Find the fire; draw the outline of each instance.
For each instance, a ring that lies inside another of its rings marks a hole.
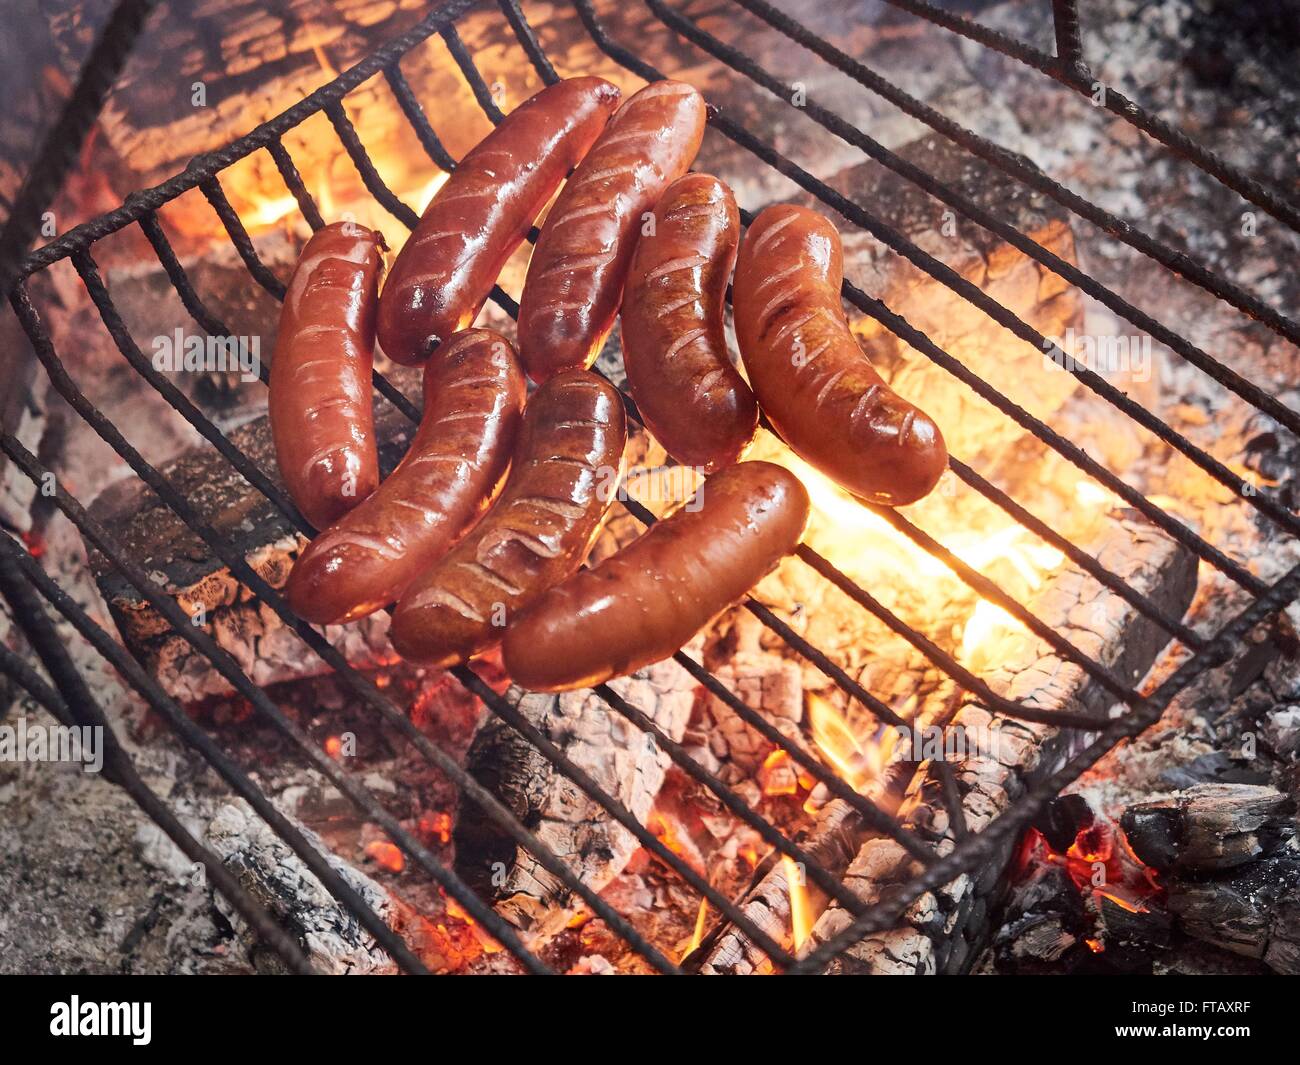
[[[800,867],[787,855],[783,855],[782,859],[790,900],[792,942],[797,952],[811,936],[813,921],[812,910]]]
[[[799,786],[798,775],[788,753],[784,749],[776,748],[768,755],[758,772],[758,780],[764,795],[770,797],[796,794]]]
[[[798,475],[808,489],[814,510],[804,541],[868,590],[886,607],[923,633],[952,631],[955,644],[950,650],[976,674],[1000,658],[1004,640],[1024,638],[1026,627],[1001,607],[975,593],[948,566],[787,449],[776,438],[764,433],[757,440],[752,457],[779,463]],[[1025,603],[1066,561],[1063,553],[1014,520],[1004,511],[948,474],[932,494],[903,512],[908,521],[922,529],[973,570],[984,575],[1018,602]],[[1110,509],[1124,504],[1115,494],[1085,477],[1080,470],[1046,457],[1035,480],[1013,495],[1068,540],[1085,545],[1100,531],[1102,518]]]
[[[872,739],[861,729],[855,729],[849,721],[832,703],[814,693],[809,693],[807,699],[807,714],[813,740],[837,773],[856,790],[860,791],[871,781],[879,776],[892,748],[892,732],[885,733],[879,741]]]
[[[691,938],[681,956],[685,958],[698,949],[703,940],[706,927],[706,921],[708,910],[708,904],[707,899],[701,898]]]

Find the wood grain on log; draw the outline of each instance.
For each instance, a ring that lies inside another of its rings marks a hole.
[[[623,869],[639,843],[514,729],[500,719],[489,715],[476,735],[467,757],[467,768],[595,891],[603,890]],[[543,734],[644,824],[662,784],[670,760],[649,735],[639,731],[589,690],[544,695],[511,688],[506,698]],[[526,850],[516,847],[476,805],[463,803],[455,832],[457,870],[535,944],[544,942],[564,928],[582,903]],[[609,684],[674,740],[681,741],[696,694],[696,681],[671,659]]]
[[[224,647],[259,686],[317,673],[327,668],[269,608],[254,598],[199,537],[138,479],[130,478],[111,485],[91,504],[91,514],[114,533],[123,551]],[[281,588],[305,540],[271,502],[250,486],[214,448],[204,443],[162,467],[162,474],[271,587]],[[171,694],[185,701],[231,691],[204,656],[200,655],[99,553],[89,549],[92,573],[125,642]],[[353,625],[328,627],[325,634],[356,665],[377,665],[390,658],[386,614],[377,614]],[[405,451],[415,427],[388,402],[376,400],[376,427],[383,472],[389,472]],[[231,442],[281,489],[267,416],[262,416],[228,434]],[[394,380],[414,394],[416,374],[394,374]]]
[[[1120,819],[1133,852],[1146,864],[1161,871],[1220,870],[1238,866],[1272,852],[1294,835],[1295,802],[1275,788],[1260,785],[1207,783],[1196,785],[1168,798],[1130,805]]]

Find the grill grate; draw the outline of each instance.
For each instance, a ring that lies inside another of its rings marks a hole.
[[[900,514],[883,507],[876,512],[982,596],[1006,610],[1129,707],[1120,719],[1040,711],[1007,700],[806,545],[797,558],[910,643],[957,683],[1003,714],[1095,733],[1089,745],[980,832],[960,832],[956,847],[943,858],[833,773],[799,742],[791,741],[684,652],[673,656],[697,681],[878,830],[918,857],[924,869],[888,901],[869,907],[606,684],[593,691],[777,851],[804,865],[808,878],[854,915],[851,928],[797,960],[650,832],[493,690],[472,666],[455,667],[451,674],[789,973],[817,972],[864,934],[890,928],[913,900],[986,860],[1027,825],[1044,804],[1115,745],[1155,722],[1174,696],[1206,670],[1228,660],[1247,631],[1300,595],[1300,566],[1270,586],[992,387],[878,300],[846,281],[844,298],[940,366],[1250,594],[1251,604],[1211,639],[1197,635],[958,459],[949,460],[953,474],[1155,622],[1192,654],[1145,698]],[[401,224],[413,228],[418,216],[387,187],[341,105],[345,95],[375,76],[383,75],[432,163],[447,171],[455,166],[399,67],[403,55],[435,33],[442,38],[484,114],[495,124],[503,117],[455,26],[476,0],[454,0],[279,116],[223,149],[195,160],[177,177],[131,196],[122,207],[74,229],[29,255],[19,271],[24,279],[60,260],[70,259],[116,346],[139,374],[304,534],[314,532],[289,499],[153,366],[129,335],[90,253],[96,241],[130,225],[140,225],[189,315],[211,335],[229,333],[191,284],[154,212],[195,187],[208,199],[253,280],[279,300],[285,286],[264,264],[219,181],[227,165],[265,149],[313,230],[325,223],[281,136],[312,115],[323,111],[371,195]],[[48,639],[51,624],[39,601],[51,604],[286,843],[406,972],[426,971],[404,942],[351,890],[243,771],[12,538],[0,546],[0,585],[28,632],[57,690],[11,653],[0,654],[0,667],[60,719],[103,724],[103,715],[65,653]],[[682,971],[595,893],[447,753],[413,725],[402,708],[350,666],[320,633],[302,621],[86,397],[67,373],[22,281],[10,301],[56,391],[246,586],[335,671],[357,698],[389,724],[661,973]],[[532,973],[549,971],[503,919],[275,706],[229,655],[157,588],[73,496],[57,485],[53,503],[156,610],[315,767]],[[934,111],[762,0],[731,1],[942,134],[1291,341],[1300,339],[1300,326],[1252,294],[1052,181],[1004,149]],[[1278,422],[1300,433],[1300,415],[1089,276],[897,156],[834,113],[808,99],[802,109],[818,124],[1051,269]],[[1045,349],[1038,331],[856,203],[851,202],[726,115],[712,113],[711,126],[977,307],[1017,338]],[[1024,63],[1079,92],[1092,93],[1094,80],[1084,63],[1075,4],[1053,0],[1059,58],[915,0],[889,0],[896,6]],[[1257,489],[1090,370],[1072,370],[1085,386],[1217,480],[1284,533],[1300,532],[1300,520],[1273,496]],[[1109,88],[1105,106],[1293,228],[1300,229],[1297,207]],[[308,968],[301,952],[209,853],[176,837],[171,812],[139,783],[124,755],[112,759],[113,779],[212,873],[214,883],[295,970]],[[884,724],[901,728],[903,719],[762,603],[750,598],[746,605],[759,621]],[[660,0],[645,0],[659,22],[752,82],[788,100],[792,88]],[[662,74],[611,36],[590,0],[574,0],[578,16],[598,48],[622,67],[650,81]],[[500,0],[499,6],[527,60],[547,84],[559,78],[517,0]],[[48,472],[11,434],[2,435],[0,448],[31,480],[50,484]],[[414,421],[419,411],[378,373],[375,389]],[[943,791],[954,825],[963,823],[951,774]],[[498,287],[491,298],[513,318],[518,303]],[[631,500],[623,504],[645,525],[655,519]]]

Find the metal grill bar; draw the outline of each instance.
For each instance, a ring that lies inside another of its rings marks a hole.
[[[420,972],[424,965],[410,953],[400,939],[276,808],[245,774],[107,633],[101,628],[7,535],[0,543],[0,550],[20,568],[26,578],[161,716],[176,735],[205,758],[234,792],[244,799],[306,865],[331,895],[349,910],[407,972]],[[0,448],[30,477],[44,475],[33,456],[7,434],[0,434]],[[56,482],[55,504],[66,514],[70,499]],[[181,622],[181,631],[194,627]],[[223,665],[214,657],[218,669]]]
[[[972,388],[980,396],[1125,501],[1184,546],[1226,574],[1233,581],[1255,595],[1262,594],[1267,586],[1176,518],[1172,517],[1062,436],[1002,395],[901,317],[845,279],[842,291],[849,302]],[[709,119],[718,130],[862,228],[869,229],[874,222],[859,207],[720,113]],[[623,66],[649,81],[659,78],[664,74],[609,37],[596,15],[591,0],[574,0],[578,13],[599,47]],[[741,209],[742,222],[748,224],[753,214]]]
[[[765,607],[749,599],[746,604],[765,625],[780,635],[784,641],[833,679],[838,686],[856,698],[881,721],[897,728],[905,724],[891,710],[850,678],[831,661],[800,638]],[[1141,700],[1137,694],[1117,684],[1102,667],[1035,617],[1030,626],[1066,657],[1097,677],[1121,698],[1133,704]],[[1034,618],[1032,614],[968,568],[953,568],[960,579],[982,594],[989,588],[994,599],[1006,604],[1019,616]],[[998,697],[984,684],[977,682],[975,690],[988,693],[995,707],[1026,720],[1042,719],[1044,715]],[[1051,717],[1052,723],[1094,729],[1104,723],[1083,715],[1061,714]],[[933,645],[913,629],[891,614],[894,623],[920,651],[928,655]],[[641,521],[647,524],[654,519],[648,510],[626,501],[625,506]],[[941,659],[931,656],[932,661],[951,676],[962,679],[951,667],[956,664],[948,655]],[[946,552],[940,553],[928,547],[934,541],[915,537],[916,542],[946,563],[953,557]],[[865,593],[841,574],[839,578],[869,600]],[[805,546],[799,557],[821,558]],[[518,33],[529,25],[520,11]],[[747,224],[752,216],[742,210],[742,218]],[[508,6],[516,6],[509,0],[501,0]]]
[[[1062,66],[1056,58],[961,16],[951,14],[923,0],[885,0],[890,4],[1019,61],[1090,98],[1098,99],[1098,103],[1236,192],[1294,229],[1300,232],[1300,211],[1294,200],[1223,159],[1176,127],[1127,98],[1116,88],[1093,80],[1092,73]]]
[[[1117,297],[1114,293],[919,168],[896,155],[808,97],[800,110],[842,139],[1032,257],[1146,331],[1205,371],[1213,367],[1215,379],[1299,433],[1300,417],[1179,336]],[[1289,532],[1300,533],[1300,519],[1265,491],[1255,489],[1224,465],[1093,371],[1076,363],[1067,367],[1076,378],[1165,443],[1181,452],[1200,468]],[[1055,350],[1051,341],[971,282],[857,204],[853,220],[899,254],[975,306],[1014,335],[1045,353]],[[790,105],[794,88],[779,81],[758,64],[706,32],[659,0],[644,0],[649,8],[670,27]]]
[[[180,266],[152,211],[179,193],[199,186],[215,210],[238,253],[253,277],[277,298],[282,298],[284,286],[261,260],[239,217],[228,202],[216,176],[229,163],[261,147],[268,148],[287,187],[292,192],[310,226],[317,228],[324,222],[279,136],[318,110],[325,110],[350,157],[372,195],[408,227],[414,224],[415,214],[386,188],[344,110],[341,99],[364,80],[382,71],[403,113],[407,116],[427,153],[441,168],[455,167],[429,123],[397,64],[402,54],[437,31],[441,36],[488,118],[495,123],[502,119],[491,92],[477,70],[452,22],[473,4],[470,2],[454,2],[440,12],[351,69],[277,118],[267,123],[221,152],[198,160],[179,177],[133,197],[120,210],[77,228],[30,256],[23,266],[24,275],[56,260],[71,255],[114,340],[138,371],[142,371],[133,355],[144,358],[121,323],[90,257],[88,247],[102,236],[132,222],[139,221],[187,310],[203,328],[211,331],[213,327],[222,328],[222,323],[209,314]],[[1081,452],[1074,457],[1058,445],[1074,447],[1034,420],[974,375],[963,376],[964,368],[921,334],[880,304],[846,283],[845,296],[856,306],[875,317],[902,338],[966,382],[987,400],[990,394],[1001,402],[993,402],[1000,410],[1033,432],[1064,456],[1139,509],[1178,541],[1212,563],[1260,598],[1234,622],[1208,643],[1185,628],[1179,621],[1160,617],[1160,612],[1139,594],[1074,546],[1071,557],[1105,584],[1108,576],[1119,587],[1114,590],[1128,589],[1125,598],[1184,640],[1195,654],[1157,691],[1156,696],[1144,702],[1135,693],[1126,693],[1136,710],[1125,719],[1108,724],[1099,738],[1084,754],[1097,750],[1097,759],[1117,740],[1105,741],[1108,736],[1123,738],[1124,735],[1134,735],[1156,718],[1183,684],[1190,683],[1201,672],[1230,655],[1246,621],[1257,611],[1256,621],[1279,608],[1300,590],[1300,567],[1270,589],[1189,529],[1166,514],[1100,466],[1089,469]],[[136,471],[184,521],[207,541],[209,532],[217,542],[207,542],[256,596],[269,605],[306,641],[309,647],[333,667],[367,704],[400,729],[433,764],[444,769],[438,755],[443,754],[412,727],[402,712],[363,679],[312,629],[294,618],[277,594],[251,572],[242,559],[229,557],[230,552],[212,530],[197,519],[184,500],[177,499],[166,480],[141,459],[138,469],[131,457],[140,458],[102,415],[97,420],[92,416],[97,414],[64,373],[52,348],[46,353],[53,360],[54,367],[42,357],[51,378],[61,392],[59,375],[62,375],[62,382],[70,387],[83,406],[73,405],[92,427],[132,464]],[[511,721],[507,715],[512,709],[467,666],[453,673],[627,828],[644,844],[662,858],[663,845],[649,836],[654,845],[647,843],[645,829],[617,801],[606,796],[588,778],[585,785],[581,777],[585,776],[557,748],[546,749],[547,742],[534,728],[529,736],[531,726],[515,712],[515,721]],[[927,848],[921,847],[919,855],[933,863],[923,878],[919,878],[907,887],[918,894],[926,888],[917,886],[941,875],[943,877],[930,886],[942,885],[992,852],[992,849],[1006,835],[1024,825],[1034,812],[1025,812],[1030,804],[1022,801],[993,825],[976,835],[963,830],[957,834],[961,837],[953,853],[938,862]],[[960,682],[961,666],[920,634],[895,617],[815,552],[801,551],[799,556],[836,586],[900,634],[910,640],[950,675],[956,676]],[[799,653],[823,670],[848,693],[889,724],[903,723],[882,703],[856,684],[833,662],[821,652],[805,642],[764,604],[749,601],[749,609]],[[721,116],[712,115],[714,127],[778,169],[862,227],[875,231],[863,222],[862,218],[869,218],[858,206],[843,200],[843,206],[825,194],[832,191],[765,144]],[[727,805],[737,797],[703,770],[681,748],[664,735],[638,708],[632,706],[603,686],[596,691],[615,710],[649,735],[652,736],[669,755],[668,757],[712,791]],[[697,679],[756,727],[764,726],[776,736],[766,735],[802,763],[813,765],[824,775],[829,775],[821,764],[798,744],[784,739],[762,717],[729,692],[728,688],[682,653],[675,657]],[[509,23],[529,59],[545,81],[550,83],[558,78],[515,0],[498,0]],[[657,77],[659,72],[611,41],[597,21],[590,0],[576,0],[579,14],[598,45],[622,65],[644,77]],[[652,947],[635,935],[618,914],[612,912],[597,896],[584,892],[579,885],[564,881],[636,949],[662,971],[678,971]],[[212,436],[199,424],[190,419],[195,416],[199,422],[207,422],[193,406],[184,407],[155,382],[150,381],[246,478],[250,469],[265,481],[265,477],[208,422]],[[1017,509],[1042,529],[1035,529],[1030,522],[1021,522],[1050,542],[1050,530],[970,469],[954,462],[953,471],[970,486],[981,491],[1015,518]],[[749,810],[732,810],[753,827],[775,848],[800,860],[801,852],[769,824]],[[530,851],[546,866],[547,855],[560,865],[560,869],[547,868],[563,880],[569,870],[521,826],[502,823],[517,843]],[[890,819],[832,775],[830,776],[840,787],[854,795],[865,815],[867,811],[883,821],[882,829],[909,848],[920,845]],[[494,811],[489,807],[494,800],[481,789],[481,786],[461,770],[459,773],[443,769],[470,798],[482,805],[495,817],[504,814],[506,820],[511,816],[504,810]],[[893,913],[893,906],[867,908],[851,895],[853,905],[848,906],[858,916],[855,925],[871,926],[871,922],[896,920],[906,903],[898,904],[897,913]],[[1076,759],[1059,774],[1060,780],[1051,791],[1040,788],[1031,797],[1040,806],[1087,766]],[[789,971],[814,971],[845,944],[838,945],[833,952],[828,945],[817,953],[824,956],[805,960],[794,964]],[[391,384],[376,374],[376,385],[382,392],[385,386],[406,404],[404,411],[413,418],[416,416],[415,408]],[[928,536],[914,527],[902,529],[924,547],[942,558],[940,545],[922,542]],[[670,862],[669,865],[718,906],[718,898],[708,885],[697,882]],[[498,288],[494,291],[494,300],[512,316],[517,314],[517,303]],[[14,303],[21,319],[25,317],[20,304],[24,302],[44,342],[49,345],[24,291]],[[1178,447],[1176,442],[1163,435],[1173,432],[1151,414],[1147,416],[1155,423],[1152,429],[1168,445]],[[151,594],[166,601],[164,603],[153,604],[166,614],[165,605],[179,613],[178,606],[147,587],[138,587],[147,598]],[[769,940],[766,942],[755,940],[764,951],[776,946],[777,954],[773,955],[778,963],[788,961],[789,955]],[[944,801],[951,807],[955,794],[955,780],[950,775],[944,782]],[[1100,723],[1092,719],[1064,723],[1059,715],[1052,715],[1052,721],[1076,726],[1097,728]],[[4,451],[17,461],[15,448],[22,447],[10,438],[3,438]],[[486,913],[483,923],[496,936],[496,930],[491,927],[491,918],[501,919],[480,902],[477,904]],[[50,592],[59,592],[47,576],[44,580],[50,583],[43,586],[31,572],[27,574],[51,598]],[[718,908],[734,921],[734,906],[724,899]],[[1287,512],[1271,515],[1275,521],[1290,524],[1296,519]],[[829,881],[829,893],[839,898],[845,890],[834,880]],[[243,683],[236,683],[236,689],[248,694],[243,688],[252,684],[237,668],[234,670]],[[275,491],[269,497],[282,511],[288,501]],[[827,875],[814,864],[806,863],[810,877],[818,882],[818,873]],[[982,578],[972,571],[962,576],[974,588]],[[126,573],[124,565],[129,566],[129,560],[105,556]],[[194,627],[185,625],[182,613],[179,628],[187,639],[192,635],[184,631]],[[646,1],[657,15],[663,5],[655,0]],[[1018,335],[1022,334],[994,314],[989,315]],[[300,515],[289,518],[308,533]],[[641,508],[646,517],[629,507],[639,518],[652,521],[654,518]],[[66,496],[60,508],[72,518]],[[473,907],[449,890],[478,919]],[[118,649],[139,674],[139,665]],[[1073,775],[1064,776],[1076,763],[1082,766]],[[953,823],[960,828],[960,809],[957,808]],[[748,71],[742,71],[759,85],[764,83]],[[676,17],[669,11],[659,17],[668,20]],[[36,337],[32,338],[41,356],[41,346]],[[304,741],[310,757],[312,754],[310,741]],[[740,0],[746,7],[757,0]],[[829,112],[822,112],[828,119],[838,119]],[[752,930],[735,921],[747,934]],[[1034,719],[1019,708],[1024,719]],[[1206,354],[1205,358],[1215,366],[1219,365]],[[104,435],[105,422],[111,436]],[[259,490],[263,490],[255,481],[249,480]],[[750,822],[748,816],[756,818],[757,824]],[[472,892],[468,893],[475,902],[479,902]],[[1119,484],[1108,484],[1107,477]],[[216,658],[204,651],[216,664]],[[847,941],[858,938],[860,931]],[[44,577],[35,563],[30,563]],[[934,871],[944,866],[942,874]],[[506,936],[512,934],[507,925]],[[537,971],[522,958],[531,970]],[[1018,239],[1028,239],[1016,233]],[[625,815],[632,823],[622,820]],[[119,441],[127,450],[118,447]],[[453,762],[452,769],[460,770]],[[112,644],[111,638],[101,633]],[[262,693],[253,686],[253,692]],[[313,752],[325,758],[322,752]],[[1154,511],[1158,518],[1147,511]],[[1083,560],[1091,561],[1091,567]],[[971,677],[978,684],[978,678]]]
[[[882,98],[1025,185],[1048,196],[1117,239],[1129,245],[1295,343],[1300,343],[1300,324],[1226,278],[1220,277],[1184,252],[1176,250],[1142,230],[1071,191],[1010,150],[973,132],[913,96],[763,0],[734,0],[737,4]],[[1205,371],[1214,374],[1214,366]],[[1293,417],[1295,412],[1283,407]]]
[[[215,854],[196,840],[166,804],[142,780],[116,738],[96,701],[76,704],[95,708],[91,716],[106,721],[101,727],[110,752],[103,771],[105,778],[123,789],[152,821],[158,825],[189,860],[201,866],[213,885],[294,973],[307,976],[316,973],[299,946],[275,921],[269,912],[249,894]],[[75,727],[81,724],[63,695],[48,684],[22,657],[0,644],[0,668],[62,725]],[[7,556],[0,560],[0,584],[17,626],[49,625],[39,601],[26,602],[19,588],[35,598],[30,585]],[[69,683],[71,677],[81,678],[74,668],[61,670],[58,660],[38,652],[46,669],[58,674],[69,692],[79,691]]]
[[[1118,742],[1137,735],[1156,722],[1173,698],[1206,670],[1224,662],[1241,639],[1259,623],[1280,610],[1300,595],[1300,565],[1292,569],[1265,594],[1220,630],[1213,648],[1184,662],[1150,697],[1147,709],[1130,721],[1116,721],[1058,771],[1036,784],[1010,808],[981,831],[959,842],[953,851],[902,887],[898,894],[876,904],[870,913],[854,921],[842,932],[810,952],[787,971],[790,975],[818,973],[842,951],[867,935],[892,927],[915,899],[974,868],[982,856],[989,856],[1031,823],[1047,803],[1107,754]]]

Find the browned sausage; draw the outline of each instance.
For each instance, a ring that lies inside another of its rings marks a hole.
[[[284,298],[269,382],[270,421],[280,474],[295,504],[311,524],[323,529],[367,497],[379,483],[377,448],[373,430],[371,379],[377,290],[383,267],[383,236],[353,222],[338,222],[322,228],[306,243]]]
[[[898,506],[920,499],[934,487],[946,467],[947,451],[939,428],[926,414],[894,393],[870,364],[848,328],[841,303],[842,257],[839,235],[832,223],[814,211],[784,204],[764,209],[750,226],[741,245],[733,287],[735,324],[742,357],[759,404],[785,442],[808,462],[849,491],[872,502]]]
[[[733,195],[724,183],[706,174],[688,174],[671,184],[655,207],[653,232],[643,232],[633,258],[622,304],[622,345],[629,388],[647,427],[676,461],[711,472],[737,460],[754,437],[758,409],[752,391],[728,358],[723,322],[725,294],[735,260],[739,235],[739,216]]]
[[[709,478],[690,502],[653,526],[639,539],[596,566],[551,589],[508,624],[503,646],[503,661],[514,682],[530,690],[553,691],[591,686],[669,657],[719,613],[738,600],[798,544],[809,516],[809,495],[794,474],[772,463],[758,461],[735,464]]]
[[[378,330],[380,346],[391,359],[409,365],[421,363],[440,342],[473,322],[506,263],[564,178],[586,153],[617,105],[621,94],[615,86],[595,76],[563,80],[540,91],[514,111],[464,158],[424,211],[422,218],[398,256],[381,300]]]
[[[539,382],[564,369],[590,366],[614,323],[624,283],[644,214],[650,211],[668,184],[686,172],[700,147],[706,119],[705,101],[691,86],[671,81],[656,81],[624,102],[561,192],[546,219],[529,264],[518,319],[521,357],[530,376]]]
[[[508,341],[489,330],[470,330],[453,335],[424,373],[424,417],[401,464],[368,499],[315,539],[293,566],[286,589],[290,604],[300,616],[313,623],[336,624],[360,618],[396,600],[414,578],[434,564],[482,516],[505,477],[526,394],[524,374]]]
[[[501,496],[477,527],[440,562],[413,583],[394,613],[390,635],[396,651],[409,660],[441,666],[464,660],[498,642],[508,618],[551,586],[578,569],[613,495],[626,438],[625,413],[617,390],[596,375],[580,370],[557,375],[540,388],[526,406],[514,463]]]

